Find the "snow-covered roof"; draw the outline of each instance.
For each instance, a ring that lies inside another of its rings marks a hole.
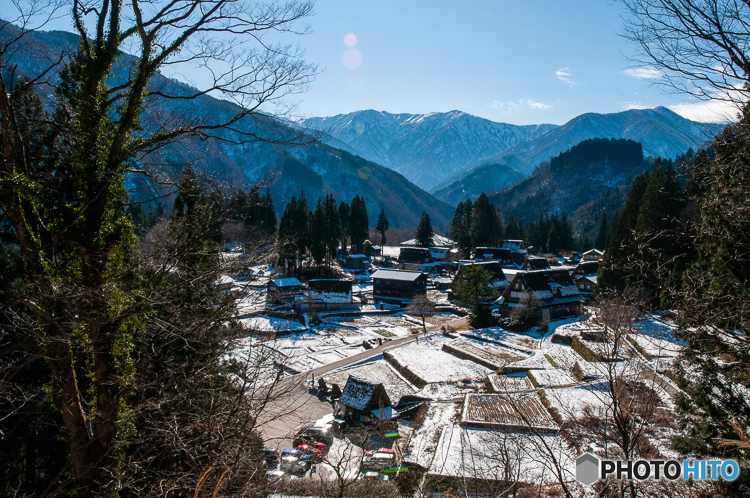
[[[503,241],[501,248],[509,249],[514,252],[519,252],[524,253],[526,252],[524,244],[522,240],[507,240],[507,239]]]
[[[434,234],[433,237],[431,247],[452,247],[456,245],[456,242],[447,237],[438,234]],[[417,242],[416,239],[411,239],[401,243],[400,246],[416,246]]]
[[[272,280],[277,287],[284,287],[301,286],[301,282],[295,278],[281,278]]]
[[[593,249],[591,249],[583,253],[584,257],[586,255],[594,255],[592,254],[602,255],[605,253],[595,248]]]
[[[362,254],[352,254],[347,257],[358,259],[367,259],[368,257],[366,255]]]
[[[536,300],[544,301],[543,305],[553,305],[573,302],[580,299],[580,292],[568,270],[562,269],[555,269],[551,270],[541,270],[521,272],[517,275],[523,283],[525,288],[529,290]]]
[[[344,405],[361,411],[366,409],[375,394],[377,389],[380,384],[371,382],[361,378],[350,375],[340,398],[339,402]],[[389,400],[385,399],[384,404],[390,405]]]
[[[216,285],[230,285],[234,283],[235,281],[234,279],[225,274],[223,274],[213,283]]]
[[[395,270],[389,270],[379,269],[372,276],[373,279],[399,280],[406,281],[414,281],[418,279],[422,275],[422,272],[403,271]]]

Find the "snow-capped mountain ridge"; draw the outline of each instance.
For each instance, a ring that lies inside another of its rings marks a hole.
[[[310,118],[299,121],[303,126],[324,132],[329,137],[344,143],[355,153],[369,160],[398,171],[422,188],[430,188],[448,176],[472,163],[492,157],[529,139],[536,138],[557,127],[549,124],[520,126],[490,121],[461,111],[439,112],[424,114],[394,114],[383,111],[364,110],[351,113],[322,118]]]

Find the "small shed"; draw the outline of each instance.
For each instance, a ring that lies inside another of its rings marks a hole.
[[[221,291],[230,290],[235,283],[234,279],[223,273],[213,284]]]
[[[341,419],[352,420],[360,420],[365,416],[370,414],[373,410],[377,410],[391,406],[391,402],[382,383],[374,383],[361,378],[350,375],[339,400],[336,402],[334,410],[334,417]]]
[[[285,278],[275,279],[269,280],[268,287],[268,293],[277,293],[286,294],[298,292],[301,290],[301,282],[297,278],[293,278]]]
[[[353,254],[344,257],[343,263],[345,268],[355,270],[361,270],[365,269],[368,259],[367,255],[361,254]]]

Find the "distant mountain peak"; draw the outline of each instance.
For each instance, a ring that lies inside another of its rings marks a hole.
[[[458,110],[420,114],[393,114],[385,111],[361,110],[352,113],[328,117],[308,118],[299,122],[304,126],[322,131],[333,139],[345,143],[349,149],[362,157],[395,170],[422,188],[430,188],[449,176],[471,164],[488,159],[525,141],[542,135],[557,126],[548,124],[520,126],[495,122]]]

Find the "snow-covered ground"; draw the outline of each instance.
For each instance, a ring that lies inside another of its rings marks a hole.
[[[447,425],[451,425],[460,412],[460,408],[458,404],[454,402],[431,402],[425,416],[425,419],[419,428],[415,428],[413,435],[407,444],[407,451],[404,456],[403,461],[410,463],[415,463],[425,469],[429,469],[432,464],[433,457],[437,448],[443,428]]]
[[[483,429],[462,427],[454,424],[444,426],[429,473],[435,475],[503,480],[505,475],[515,476],[521,481],[537,483],[555,482],[556,477],[551,470],[552,453],[566,473],[568,478],[573,478],[575,470],[574,456],[561,436],[555,435],[543,435],[535,436],[528,433],[498,431]]]
[[[458,381],[467,378],[471,380],[483,380],[491,370],[483,366],[468,360],[461,359],[446,352],[441,349],[442,345],[451,339],[443,336],[430,336],[411,344],[389,351],[395,360],[427,384],[434,383]]]
[[[307,327],[300,323],[292,320],[287,320],[278,318],[260,315],[241,319],[237,321],[242,327],[252,333],[282,333],[292,331],[298,331],[305,330]]]

